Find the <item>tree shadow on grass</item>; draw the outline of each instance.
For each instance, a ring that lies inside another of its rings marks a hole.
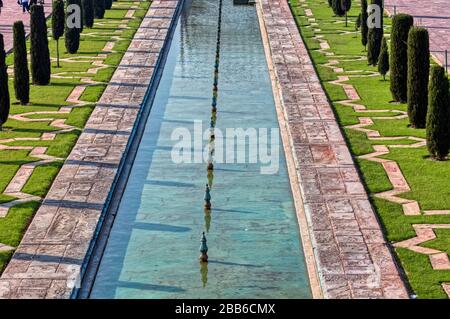
[[[52,81],[51,86],[68,87],[74,87],[78,84],[80,83],[61,82],[53,82]],[[80,77],[81,79],[81,76]]]
[[[13,161],[15,160],[6,160],[4,161],[0,160],[0,165],[12,165],[23,166],[21,165],[32,163],[38,161],[39,159],[35,160],[19,160]]]
[[[50,107],[61,108],[63,105],[56,103],[46,103],[34,102],[36,103],[31,102],[31,104],[27,106],[33,107]],[[30,110],[30,112],[36,111],[34,110]],[[10,113],[13,114],[15,113]]]
[[[13,129],[9,132],[15,133],[13,132],[20,133],[41,133],[41,134],[49,132],[57,131],[59,130],[50,126],[49,125],[48,129],[42,129],[24,128],[11,128]],[[46,122],[41,122],[44,123]]]

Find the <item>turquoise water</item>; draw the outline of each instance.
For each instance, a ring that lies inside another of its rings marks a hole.
[[[171,140],[172,130],[182,127],[194,131],[194,121],[202,120],[205,130],[209,125],[216,40],[218,0],[194,0],[186,4],[177,27],[164,71],[129,180],[99,268],[90,298],[310,298],[311,295],[284,155],[280,144],[275,145],[280,155],[278,173],[269,175],[260,174],[260,163],[248,164],[216,163],[212,183],[212,210],[209,216],[204,213],[204,191],[207,180],[206,163],[174,164],[170,154],[176,141]],[[278,128],[275,106],[255,9],[251,6],[233,6],[231,0],[224,0],[217,128]],[[207,228],[209,264],[200,264],[198,259],[201,233]]]

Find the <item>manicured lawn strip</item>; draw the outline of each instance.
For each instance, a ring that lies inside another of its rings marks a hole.
[[[94,108],[94,104],[101,96],[106,86],[120,62],[149,7],[151,2],[139,2],[139,6],[132,1],[118,1],[113,3],[113,9],[107,11],[104,19],[98,20],[92,29],[85,28],[81,37],[79,53],[72,55],[65,53],[64,38],[60,38],[61,67],[56,69],[56,62],[52,60],[52,74],[59,78],[52,77],[50,86],[31,86],[30,99],[30,105],[22,106],[15,104],[12,76],[10,74],[11,115],[23,113],[57,111],[63,106],[71,104],[65,101],[77,84],[83,84],[81,78],[89,78],[102,83],[88,87],[80,99],[93,104],[75,107],[69,114],[37,114],[26,116],[31,119],[66,119],[65,124],[81,129],[55,135],[55,140],[21,141],[15,141],[1,144],[9,146],[48,147],[46,154],[61,158],[66,158],[76,142],[81,131]],[[12,207],[5,218],[0,218],[0,243],[16,247],[19,243],[34,214],[39,206],[40,202],[29,202]],[[32,175],[23,188],[23,192],[41,197],[45,196],[62,165],[63,161],[56,161],[51,163],[36,167]],[[0,150],[0,191],[3,192],[22,164],[40,160],[29,156],[30,150]],[[33,138],[40,137],[43,133],[59,130],[50,125],[51,121],[35,122],[26,122],[10,119],[4,126],[4,130],[0,134],[0,140],[8,138]],[[108,41],[115,41],[115,46],[102,63],[110,65],[96,74],[87,73],[88,69],[94,68],[92,61],[99,60],[97,54],[104,54],[102,50]],[[13,252],[0,252],[0,269],[4,269]],[[56,57],[55,41],[49,37],[49,45],[51,57]],[[125,14],[133,6],[137,6],[133,19],[125,18]],[[0,203],[11,201],[13,197],[0,194]],[[12,70],[13,55],[9,55],[6,61]],[[119,28],[119,25],[128,25],[129,29]],[[49,35],[52,33],[49,20]]]
[[[336,102],[347,99],[342,88],[325,82],[336,80],[339,75],[369,75],[378,70],[374,67],[368,66],[366,60],[356,59],[366,54],[361,44],[360,34],[343,34],[338,30],[354,31],[354,22],[360,11],[359,1],[354,1],[349,16],[349,26],[334,22],[345,18],[333,17],[333,13],[326,0],[306,0],[308,8],[312,9],[317,26],[311,26],[299,0],[292,0],[290,3],[301,32],[325,89],[334,107],[339,122],[342,127],[359,123],[358,117],[387,116],[399,115],[399,112],[380,113],[375,115],[371,113],[357,113],[351,107],[341,105]],[[418,201],[422,210],[439,210],[450,209],[450,181],[448,177],[450,162],[435,162],[428,159],[426,148],[410,149],[391,148],[389,154],[381,157],[397,161],[412,190],[400,196]],[[393,189],[381,164],[361,159],[355,158],[367,189],[372,198],[372,202],[381,220],[389,241],[396,242],[416,236],[411,224],[450,224],[450,216],[405,216],[401,206],[372,196],[374,194]],[[397,249],[398,257],[416,294],[421,298],[448,298],[441,286],[441,282],[450,282],[450,271],[445,270],[437,271],[432,269],[428,256],[420,254],[404,249]],[[362,100],[356,102],[374,110],[380,109],[406,111],[406,104],[392,104],[388,78],[384,82],[380,75],[371,77],[350,77],[348,83],[354,85]],[[415,142],[407,139],[392,141],[377,141],[369,140],[366,134],[345,127],[344,132],[353,155],[358,156],[374,152],[373,145],[379,144],[388,145],[410,144]],[[380,120],[374,119],[374,125],[365,128],[378,130],[382,136],[408,136],[425,137],[425,130],[417,130],[409,128],[407,119]],[[422,244],[424,246],[449,252],[450,231],[437,230],[438,239]],[[335,55],[328,57],[316,50],[320,49],[319,41],[313,37],[321,35],[330,45]],[[338,66],[344,68],[344,73],[336,73],[330,68],[323,65],[330,60],[340,60]],[[385,17],[385,34],[389,32],[391,21]],[[319,27],[321,32],[315,32]]]

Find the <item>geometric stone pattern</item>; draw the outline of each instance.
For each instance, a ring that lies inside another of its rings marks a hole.
[[[415,252],[423,254],[429,255],[430,261],[434,270],[450,270],[450,262],[447,253],[435,249],[424,247],[418,246],[422,243],[432,240],[437,239],[433,229],[450,229],[450,224],[417,224],[413,226],[417,236],[403,241],[395,244],[395,247],[407,248]]]
[[[97,226],[131,134],[161,51],[167,38],[179,4],[179,0],[154,0],[135,36],[99,102],[95,108],[74,148],[60,171],[7,267],[0,278],[0,298],[70,298],[80,275],[80,268],[84,263]]]
[[[369,200],[331,107],[325,94],[286,0],[261,0],[262,10],[269,41],[275,71],[280,91],[298,175],[300,187],[323,294],[325,298],[408,298],[408,294],[383,234],[378,220]]]

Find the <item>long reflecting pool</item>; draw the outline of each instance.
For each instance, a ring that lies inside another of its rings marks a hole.
[[[208,177],[205,163],[173,163],[171,152],[177,142],[171,139],[173,131],[179,127],[194,134],[194,122],[201,120],[205,130],[209,128],[218,18],[218,0],[193,0],[186,3],[177,26],[164,71],[138,153],[91,292],[90,298],[311,298],[311,293],[301,245],[299,230],[281,142],[272,145],[272,152],[279,151],[279,168],[276,174],[261,174],[261,163],[216,163],[213,176]],[[224,0],[222,28],[217,122],[216,129],[235,128],[278,128],[278,124],[270,80],[255,8],[251,6],[234,6],[231,0]],[[198,259],[201,233],[207,231],[209,264],[201,264]],[[211,182],[212,212],[204,214],[205,185]]]

